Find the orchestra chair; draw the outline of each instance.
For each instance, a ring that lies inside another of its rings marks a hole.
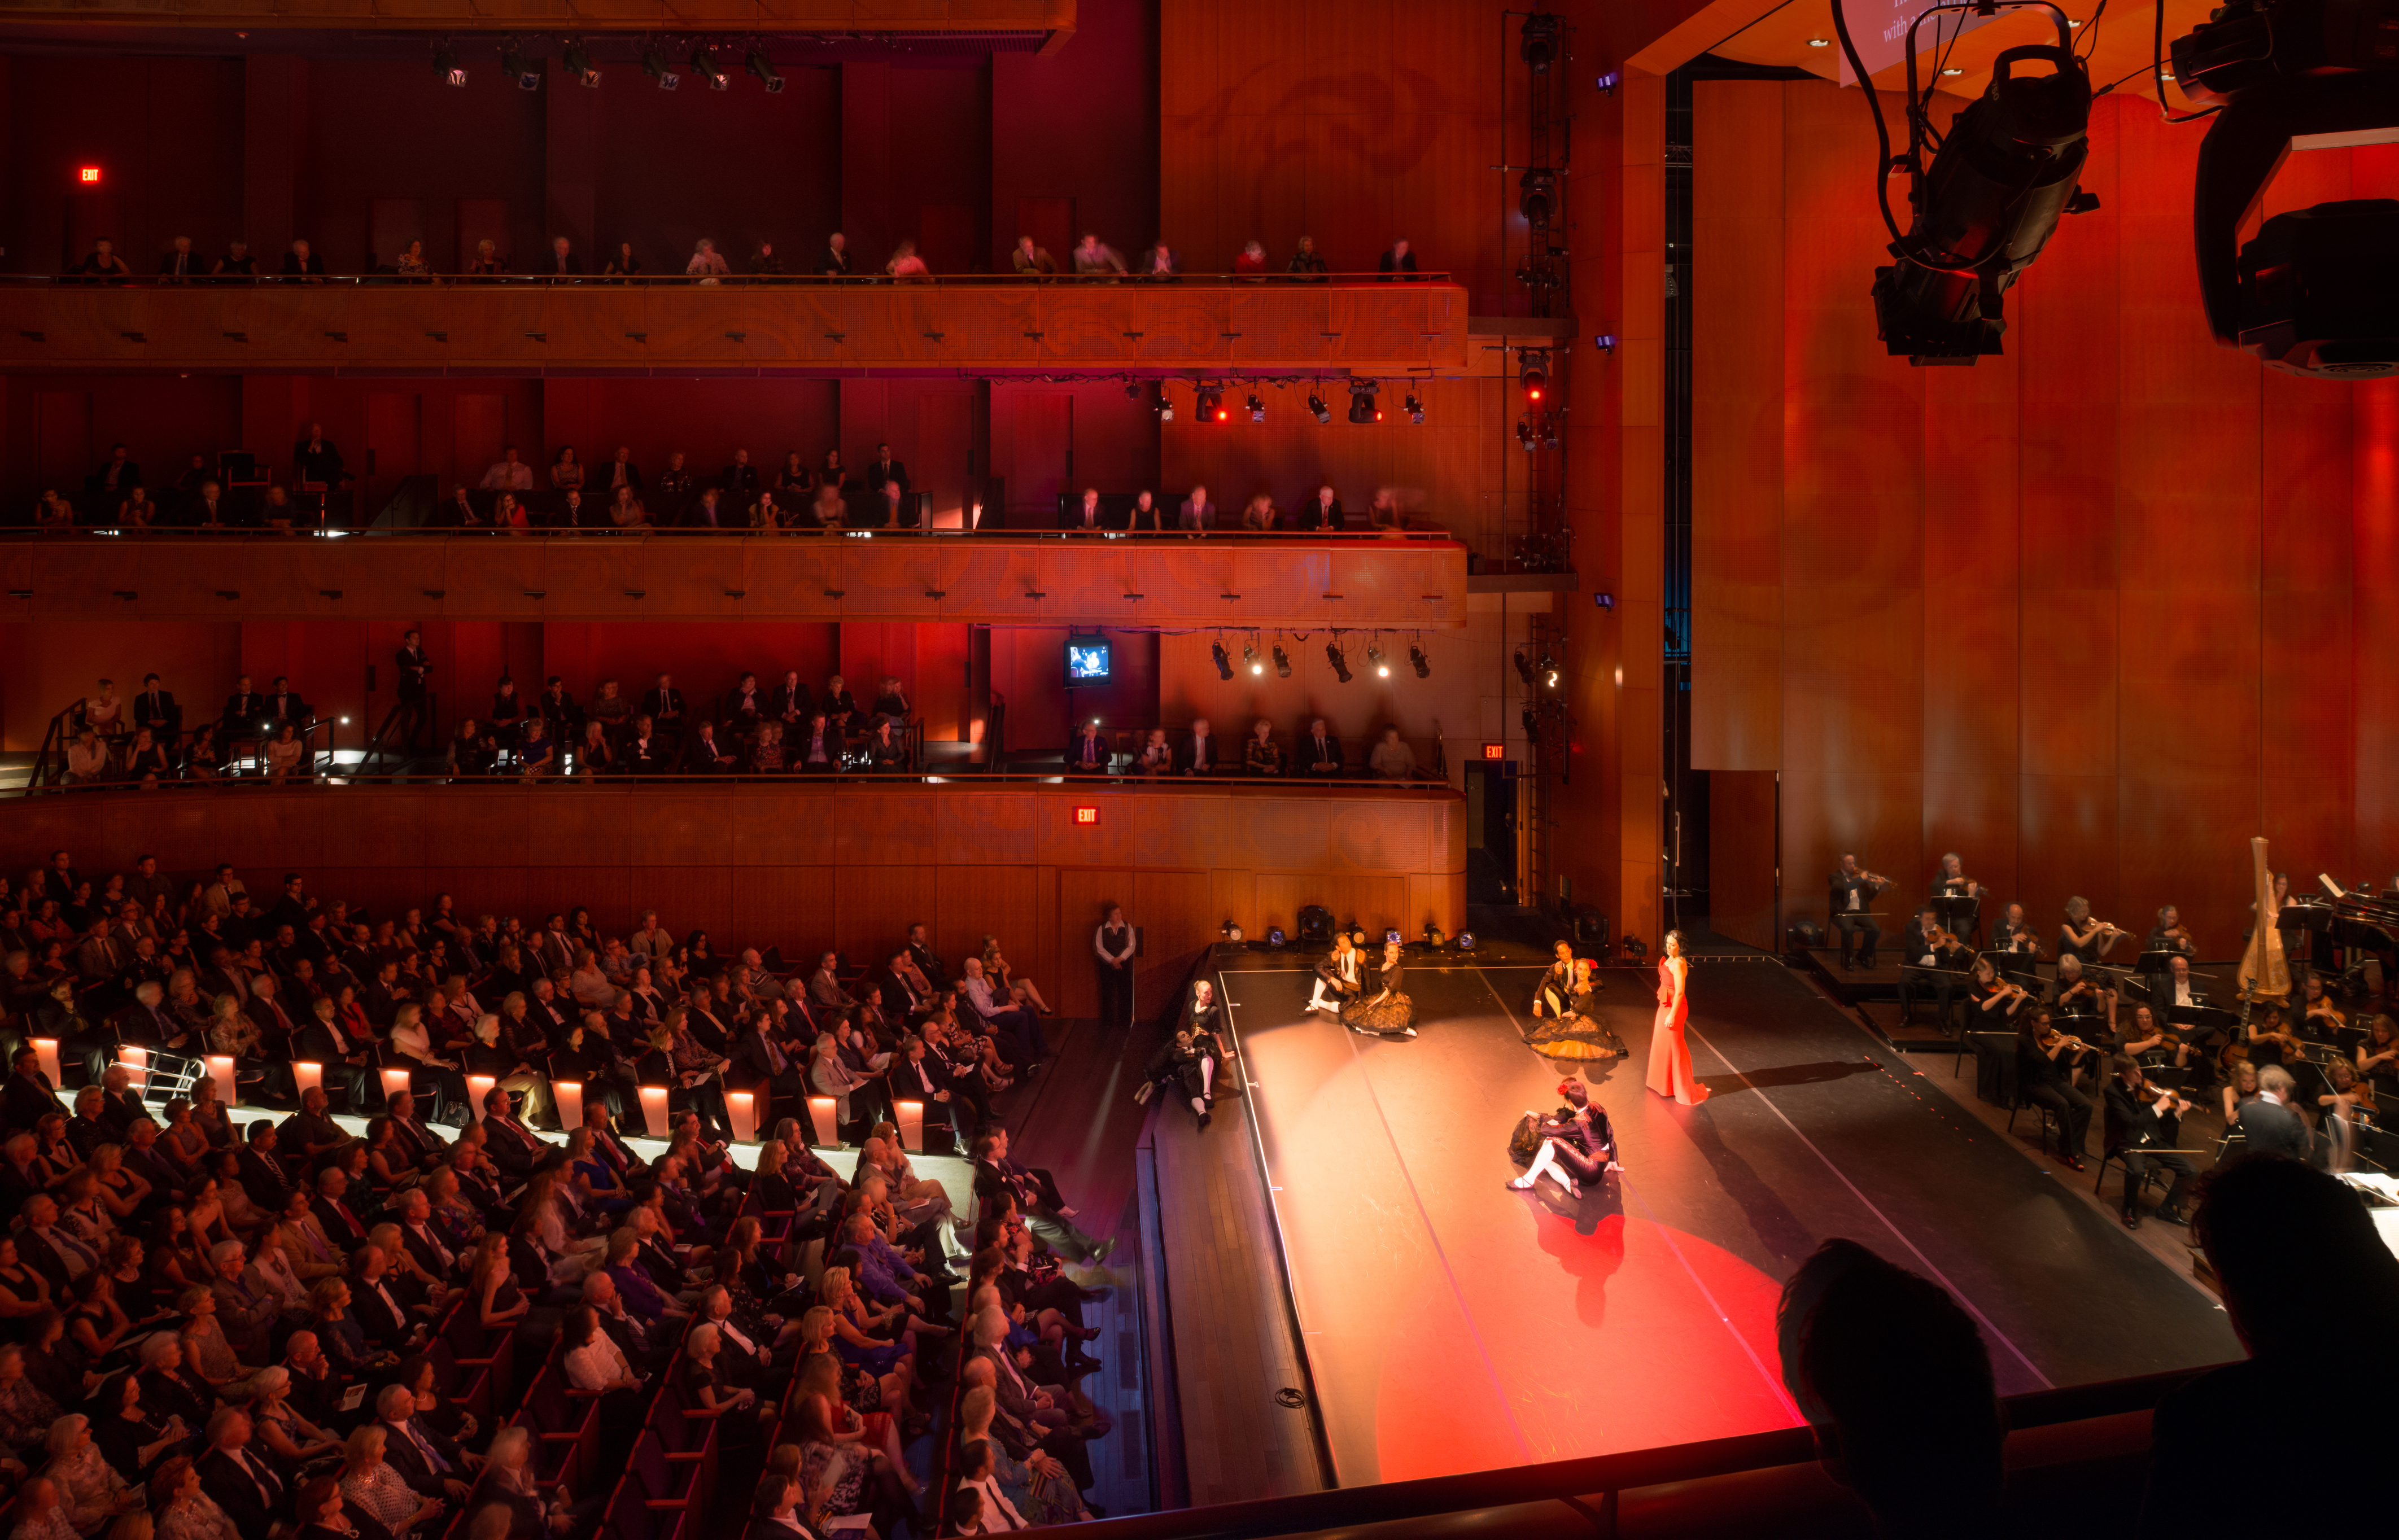
[[[2098,1165],[2094,1188],[2094,1196],[2101,1193],[2110,1163],[2124,1164],[2125,1147],[2123,1132],[2114,1118],[2108,1115],[2104,1101],[2101,1107],[2103,1154]],[[2166,1176],[2163,1167],[2153,1162],[2142,1175],[2139,1192],[2126,1194],[2126,1206],[2130,1207],[2137,1196]],[[2127,1182],[2132,1179],[2127,1166]]]

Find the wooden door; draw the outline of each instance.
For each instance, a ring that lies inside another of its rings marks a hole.
[[[376,197],[369,200],[364,267],[370,272],[393,266],[413,241],[427,240],[425,201],[420,198],[400,197]]]
[[[1075,200],[1071,198],[1024,198],[1017,200],[1017,229],[1008,233],[1007,239],[1011,250],[1018,236],[1032,236],[1037,247],[1049,252],[1063,270],[1072,271],[1071,252],[1078,237],[1075,226]]]
[[[1073,434],[1073,396],[1064,391],[1026,392],[1017,400],[1014,465],[1007,485],[1011,527],[1050,528],[1054,523],[1057,500],[1072,475]]]
[[[918,397],[914,455],[910,467],[914,490],[930,496],[932,528],[961,528],[963,513],[969,493],[969,459],[971,450],[975,399],[970,390]]]
[[[511,252],[507,203],[503,199],[477,198],[459,198],[455,204],[457,253],[455,271],[464,272],[476,254],[481,240],[492,239],[499,259],[512,264],[517,254]],[[536,259],[528,253],[528,263]]]
[[[422,449],[422,396],[416,392],[371,391],[367,404],[367,463],[364,468],[361,514],[370,520],[380,512],[402,479],[420,472]],[[440,488],[437,494],[446,494],[447,488]]]

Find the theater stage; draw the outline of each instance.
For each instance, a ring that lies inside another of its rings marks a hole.
[[[1847,1236],[1946,1285],[1982,1322],[2002,1395],[2226,1360],[2241,1351],[2216,1304],[1775,962],[1697,960],[1692,967],[1690,1043],[1709,1100],[1685,1109],[1643,1088],[1655,970],[1609,969],[1606,1001],[1632,1057],[1589,1067],[1595,1094],[1615,1120],[1626,1173],[1574,1201],[1547,1181],[1533,1195],[1508,1191],[1507,1137],[1523,1111],[1553,1109],[1562,1071],[1524,1046],[1525,1005],[1539,965],[1408,966],[1420,1034],[1415,1041],[1370,1040],[1303,1009],[1311,975],[1293,954],[1220,952],[1214,963],[1253,1088],[1198,1140],[1254,1140],[1266,1162],[1269,1223],[1284,1256],[1315,1398],[1340,1486],[1652,1447],[1786,1425],[1798,1420],[1778,1375],[1772,1317],[1781,1283],[1823,1238]]]

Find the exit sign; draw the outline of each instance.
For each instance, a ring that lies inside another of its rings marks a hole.
[[[1093,805],[1078,805],[1074,810],[1075,822],[1078,825],[1095,825],[1099,820],[1099,809]]]
[[[102,180],[102,169],[97,167],[84,167],[79,169],[79,181],[86,184],[98,184]]]
[[[1504,743],[1487,741],[1481,744],[1481,758],[1485,761],[1501,761],[1505,756]]]

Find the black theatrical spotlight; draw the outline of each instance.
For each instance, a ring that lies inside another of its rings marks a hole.
[[[468,79],[467,72],[460,64],[453,47],[446,40],[436,48],[433,63],[438,77],[441,82],[451,87],[461,88],[466,86]]]
[[[1875,175],[1896,263],[1877,269],[1872,289],[1879,336],[1891,356],[1905,356],[1915,365],[1972,365],[1980,355],[2001,353],[2003,294],[2041,251],[2062,214],[2097,208],[2097,197],[2079,190],[2079,176],[2087,156],[2092,87],[2066,19],[2056,13],[2054,45],[2020,45],[1999,53],[1986,91],[1957,115],[1945,135],[1936,137],[1930,116],[1930,91],[1915,88],[1916,23],[1907,29],[1909,145],[1894,162],[1887,140]],[[1903,236],[1889,209],[1888,178],[1894,165],[1907,171],[1912,221]],[[1864,77],[1838,3],[1834,20],[1854,73]],[[1880,136],[1883,128],[1878,94],[1867,93]],[[2018,73],[2034,62],[2050,66],[2044,74]]]
[[[1520,383],[1529,402],[1539,403],[1545,399],[1548,384],[1548,353],[1544,350],[1526,350],[1521,356]]]
[[[1543,414],[1539,435],[1540,448],[1553,451],[1561,447],[1555,414]]]
[[[644,72],[655,80],[660,89],[671,91],[679,88],[681,76],[670,69],[664,54],[656,47],[648,47],[644,49],[641,61]]]
[[[1525,652],[1520,649],[1513,654],[1513,663],[1523,683],[1528,687],[1535,683],[1535,673],[1533,664]]]
[[[780,94],[785,87],[785,78],[776,72],[763,46],[752,46],[745,54],[745,69],[760,81],[768,94]]]
[[[1212,657],[1221,680],[1229,681],[1234,677],[1229,653],[1220,639],[1211,645]]]
[[[1203,387],[1198,392],[1196,413],[1196,420],[1202,424],[1213,424],[1227,420],[1227,414],[1223,407],[1221,393],[1215,389]]]
[[[1516,436],[1523,450],[1527,453],[1534,453],[1538,446],[1532,425],[1527,421],[1520,421],[1515,427]]]
[[[1420,643],[1412,644],[1409,650],[1409,659],[1416,674],[1420,679],[1429,678],[1431,670],[1429,659]]]
[[[1258,394],[1252,392],[1245,398],[1252,424],[1263,424],[1266,420],[1266,411],[1262,399]]]
[[[1265,666],[1259,655],[1254,640],[1244,643],[1242,654],[1243,662],[1252,676],[1263,676]]]
[[[1390,671],[1388,662],[1377,642],[1370,642],[1366,653],[1366,657],[1369,665],[1374,670],[1377,677],[1389,679]]]
[[[1155,409],[1160,423],[1172,423],[1175,418],[1175,410],[1166,384],[1162,381],[1156,386]]]
[[[1556,187],[1556,171],[1546,168],[1533,168],[1525,171],[1520,179],[1519,213],[1533,230],[1547,230],[1552,226]]]
[[[724,91],[729,88],[729,78],[717,63],[712,49],[704,45],[695,47],[688,61],[693,73],[705,80],[712,90]]]
[[[1547,72],[1559,55],[1563,18],[1553,14],[1538,13],[1526,16],[1520,30],[1520,56],[1530,70],[1537,74]]]
[[[543,74],[538,61],[524,53],[516,39],[510,39],[501,51],[501,64],[504,74],[522,91],[538,91],[542,83]]]
[[[582,87],[595,88],[601,84],[601,72],[593,65],[590,53],[580,38],[568,41],[562,52],[562,62],[566,71]]]
[[[1141,398],[1142,392],[1138,383],[1129,379],[1124,385],[1124,391],[1126,398],[1130,400],[1138,401]]]
[[[1351,381],[1349,386],[1351,394],[1348,420],[1354,425],[1369,425],[1379,421],[1381,416],[1377,403],[1378,385],[1374,380]]]
[[[1339,682],[1345,684],[1351,682],[1352,674],[1348,666],[1343,650],[1337,642],[1328,642],[1325,649],[1329,664],[1333,668]]]
[[[1308,409],[1321,426],[1331,422],[1331,412],[1320,395],[1311,392],[1307,400]]]
[[[1278,642],[1272,646],[1271,655],[1277,675],[1281,678],[1291,678],[1293,673],[1293,665],[1289,655],[1281,643]]]
[[[1425,410],[1421,401],[1417,396],[1411,392],[1405,398],[1404,408],[1412,424],[1416,426],[1422,426],[1425,420]]]

